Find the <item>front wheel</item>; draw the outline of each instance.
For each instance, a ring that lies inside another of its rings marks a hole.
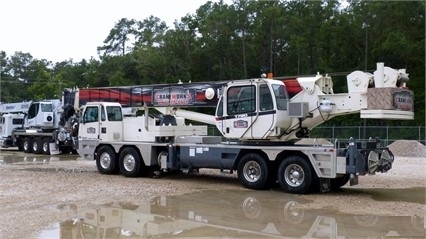
[[[105,146],[101,146],[97,152],[96,163],[98,171],[103,174],[113,174],[118,172],[118,163],[117,159],[116,154],[111,147]]]
[[[119,165],[120,171],[124,176],[129,177],[135,177],[139,176],[142,170],[142,160],[137,151],[133,148],[127,147],[129,148],[122,149],[124,150],[120,153],[119,160]]]
[[[249,153],[242,157],[238,165],[238,169],[237,171],[239,180],[243,186],[250,189],[254,189],[258,190],[266,187],[268,182],[268,165],[264,158],[258,154],[253,153]]]
[[[308,161],[304,158],[300,156],[290,156],[282,161],[278,169],[278,180],[281,187],[285,192],[299,194],[304,194],[308,193],[314,180],[313,179],[313,171]]]

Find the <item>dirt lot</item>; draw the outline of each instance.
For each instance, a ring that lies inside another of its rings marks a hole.
[[[67,156],[53,157],[31,155],[26,157],[21,152],[1,149],[0,156],[0,238],[37,238],[37,232],[53,223],[70,219],[73,215],[71,211],[59,205],[98,205],[114,201],[122,201],[137,203],[159,195],[163,196],[176,195],[204,190],[248,190],[242,188],[234,175],[219,175],[217,171],[207,170],[200,171],[200,175],[172,175],[158,179],[146,178],[126,178],[119,175],[110,176],[102,175],[97,172],[95,162],[83,161],[74,156]],[[324,194],[305,195],[301,196],[312,202],[302,206],[311,209],[329,208],[339,212],[363,215],[370,214],[389,216],[425,216],[426,160],[425,155],[421,150],[422,157],[396,157],[392,170],[385,174],[379,174],[372,176],[360,177],[359,185],[353,187],[345,186],[341,191]],[[403,195],[418,198],[414,200],[406,199]]]

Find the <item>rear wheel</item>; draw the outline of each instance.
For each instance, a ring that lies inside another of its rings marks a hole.
[[[120,171],[124,176],[129,177],[136,177],[140,175],[142,171],[143,166],[142,163],[142,159],[137,151],[133,148],[128,147],[123,150],[120,154],[119,159],[119,165]]]
[[[23,151],[26,153],[31,153],[32,151],[32,142],[31,138],[27,137],[28,138],[24,138],[22,144]]]
[[[50,139],[47,139],[47,138],[43,140],[42,145],[42,153],[46,155],[50,155],[50,141],[51,143]]]
[[[118,172],[118,163],[117,159],[116,154],[111,147],[107,146],[101,146],[97,152],[96,163],[98,171],[103,174],[113,174]]]
[[[19,140],[17,142],[17,146],[19,151],[23,151],[23,142]]]
[[[278,180],[281,187],[285,192],[299,194],[304,194],[309,192],[311,187],[314,180],[313,173],[314,173],[308,161],[303,158],[304,157],[298,156],[291,156],[281,161],[278,171]]]
[[[35,138],[33,141],[32,149],[35,154],[41,154],[42,152],[42,139],[40,138]]]
[[[265,188],[268,184],[268,165],[264,158],[258,154],[254,153],[251,153],[244,155],[238,165],[238,169],[237,171],[239,180],[244,187],[252,189],[257,189],[256,190]]]

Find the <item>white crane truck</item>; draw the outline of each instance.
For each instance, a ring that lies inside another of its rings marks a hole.
[[[348,93],[333,93],[333,80],[328,76],[320,75],[296,78],[302,90],[290,98],[284,81],[263,78],[239,80],[225,82],[123,87],[114,92],[127,101],[126,105],[138,108],[137,115],[126,116],[123,105],[117,102],[100,101],[96,102],[86,102],[82,109],[78,132],[77,152],[85,159],[96,160],[97,170],[103,174],[114,174],[119,172],[125,176],[130,177],[173,171],[189,172],[203,168],[217,169],[225,173],[237,172],[238,178],[243,186],[252,189],[262,189],[277,181],[285,192],[302,194],[317,190],[326,191],[340,187],[350,181],[351,185],[357,184],[359,175],[373,174],[387,171],[391,168],[394,158],[391,152],[374,140],[367,142],[357,142],[350,140],[344,145],[337,143],[324,145],[317,143],[304,145],[295,143],[295,139],[308,136],[310,130],[327,120],[340,115],[355,113],[360,113],[361,118],[372,118],[405,120],[414,119],[413,104],[413,92],[407,89],[408,76],[404,69],[396,70],[378,63],[374,75],[360,71],[353,72],[347,76]],[[186,120],[196,121],[215,126],[222,136],[210,136],[206,125],[187,124]],[[215,116],[195,111],[200,106],[215,105]],[[151,109],[156,109],[160,114],[156,116]]]
[[[65,111],[61,100],[57,99],[49,99],[51,100],[34,101],[11,103],[4,103],[0,104],[0,127],[1,129],[0,146],[5,148],[10,147],[15,147],[27,153],[50,154],[52,150],[57,150],[63,153],[70,153],[74,148],[74,142],[69,134],[71,128],[63,118],[68,111]]]

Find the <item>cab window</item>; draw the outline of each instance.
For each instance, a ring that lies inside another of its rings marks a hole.
[[[273,84],[272,87],[275,97],[277,105],[277,109],[280,110],[287,110],[288,96],[287,92],[284,85],[281,85]]]
[[[53,112],[53,105],[50,103],[40,103],[41,108],[41,112]]]
[[[28,112],[28,119],[32,119],[32,118],[36,117],[39,111],[39,105],[38,103],[34,103],[30,105]]]
[[[98,121],[98,112],[99,110],[97,106],[88,106],[85,111],[83,117],[83,119],[85,123],[96,122]]]
[[[117,106],[107,106],[106,109],[107,114],[109,122],[110,121],[122,121],[122,112],[121,107]]]
[[[248,86],[240,86],[230,87],[227,92],[227,97],[228,101],[227,106],[227,111],[228,115],[241,114],[245,113],[254,112],[255,110],[255,104],[256,102],[255,97],[256,99],[255,87],[254,85],[250,85]]]
[[[259,86],[260,101],[259,105],[260,111],[271,110],[273,109],[273,103],[271,93],[267,85],[265,84],[263,84]]]

